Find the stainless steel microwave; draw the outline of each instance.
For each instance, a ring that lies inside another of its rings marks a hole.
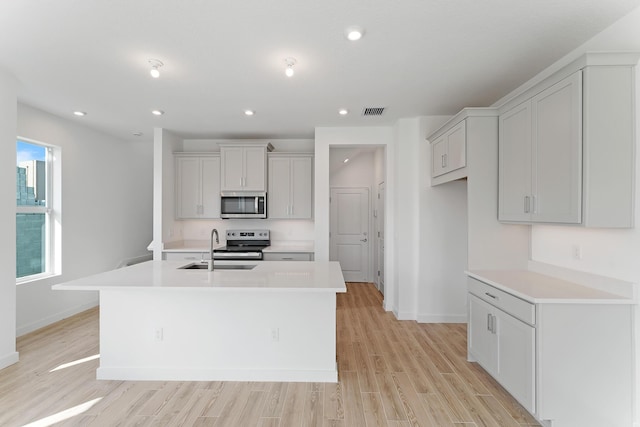
[[[266,192],[221,192],[221,218],[225,219],[238,218],[267,218]]]

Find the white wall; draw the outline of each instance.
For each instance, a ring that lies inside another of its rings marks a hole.
[[[395,293],[395,260],[393,255],[396,251],[393,237],[395,233],[395,192],[394,159],[394,138],[393,127],[345,127],[341,128],[319,127],[315,131],[315,179],[314,208],[315,230],[315,260],[329,261],[329,253],[330,210],[328,201],[330,196],[330,170],[329,151],[331,147],[364,145],[369,146],[379,146],[384,149],[386,158],[385,171],[387,186],[385,229],[387,234],[385,258],[385,284],[386,288],[384,300],[384,309],[397,311],[394,298]]]
[[[98,304],[98,294],[91,292],[79,292],[51,291],[50,285],[115,268],[124,260],[147,255],[146,247],[151,239],[152,200],[151,196],[152,160],[152,144],[143,142],[135,143],[126,142],[83,126],[74,120],[58,117],[29,106],[18,104],[17,136],[61,147],[62,213],[62,235],[61,276],[24,283],[17,286],[17,326],[18,336]],[[16,131],[12,138],[14,160]],[[14,247],[16,239],[7,239]],[[11,255],[15,259],[15,246]],[[15,273],[12,281],[15,287]]]
[[[18,355],[16,348],[16,288],[15,279],[16,269],[15,222],[16,148],[17,82],[13,77],[0,69],[0,207],[0,234],[2,238],[0,242],[0,369],[18,361]]]
[[[420,146],[424,141],[419,118],[398,120],[394,129],[395,135],[395,176],[396,184],[392,187],[394,192],[397,205],[395,216],[396,231],[394,237],[397,250],[393,252],[396,268],[396,282],[395,295],[396,307],[394,311],[397,318],[401,320],[416,319],[419,303],[417,298],[418,292],[418,279],[421,268],[420,263],[424,261],[420,248],[421,221],[420,208],[420,170],[424,165],[420,153]],[[389,195],[391,186],[386,190]]]
[[[314,224],[313,220],[259,219],[227,219],[223,220],[182,220],[182,238],[185,240],[204,240],[209,241],[211,231],[214,227],[219,231],[220,241],[222,244],[225,239],[225,231],[231,229],[266,229],[270,230],[270,237],[273,243],[280,241],[313,241],[314,237]]]
[[[153,157],[153,242],[151,246],[154,260],[162,260],[162,251],[164,244],[182,239],[182,223],[175,220],[175,166],[173,152],[182,151],[183,147],[182,140],[176,135],[167,130],[160,128],[154,128]]]
[[[409,118],[399,120],[393,128],[316,128],[316,214],[316,259],[328,259],[329,212],[328,203],[330,182],[329,171],[329,148],[378,144],[386,147],[386,164],[385,267],[385,309],[392,310],[398,318],[425,321],[466,321],[466,283],[464,273],[466,266],[466,192],[464,183],[454,183],[440,188],[430,187],[429,148],[425,139],[427,134],[435,130],[445,121],[446,117],[431,118]]]
[[[229,139],[183,139],[182,150],[190,152],[220,152],[219,143],[239,143],[243,141],[254,142],[270,142],[274,148],[273,152],[303,152],[312,153],[314,148],[314,140],[310,139],[253,139],[249,140]]]
[[[442,185],[431,187],[431,156],[430,143],[424,138],[438,129],[448,117],[436,116],[422,119],[414,124],[415,151],[413,155],[418,163],[419,175],[416,180],[419,184],[418,193],[420,197],[419,212],[419,257],[415,262],[419,265],[417,285],[417,310],[416,319],[421,322],[466,322],[466,277],[464,273],[467,265],[467,183],[463,180],[450,182]]]

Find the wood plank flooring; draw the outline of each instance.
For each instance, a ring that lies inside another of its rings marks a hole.
[[[419,324],[413,321],[399,321],[381,308],[382,297],[372,284],[349,283],[347,294],[337,294],[337,326],[339,383],[178,382],[97,381],[94,376],[98,365],[98,309],[93,309],[19,338],[20,362],[0,371],[0,426],[157,426],[360,427],[451,426],[457,424],[468,426],[509,426],[538,425],[532,417],[477,365],[466,362],[466,326],[459,324]]]

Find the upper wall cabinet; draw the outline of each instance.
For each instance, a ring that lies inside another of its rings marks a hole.
[[[582,166],[581,162],[582,152],[581,128],[582,72],[578,72],[542,92],[531,99],[501,114],[499,118],[500,219],[506,221],[581,223],[581,186]]]
[[[312,174],[313,156],[309,154],[282,154],[271,153],[268,157],[268,209],[268,218],[275,219],[312,219],[312,201],[313,183]]]
[[[267,152],[272,150],[271,144],[259,143],[254,144],[246,144],[220,145],[221,161],[221,191],[242,191],[265,192],[267,188],[266,180],[267,176]]]
[[[500,108],[499,125],[499,220],[506,222],[576,224],[591,227],[633,227],[634,183],[635,166],[634,149],[634,96],[635,64],[640,56],[633,54],[588,54]]]
[[[465,121],[463,120],[447,131],[431,143],[431,151],[432,165],[431,170],[433,179],[434,178],[462,168],[466,167],[466,130]]]
[[[468,119],[479,117],[494,121],[498,111],[493,108],[466,108],[453,117],[435,132],[426,138],[430,141],[431,161],[431,185],[433,186],[467,177],[467,145],[476,140],[482,142],[485,138],[485,130],[469,130]]]
[[[202,153],[198,154],[192,153],[175,153],[176,176],[176,192],[176,219],[208,219],[220,217],[220,154]]]

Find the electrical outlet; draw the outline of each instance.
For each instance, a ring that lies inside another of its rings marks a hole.
[[[573,245],[572,249],[573,257],[576,260],[581,260],[583,256],[582,249],[583,248],[579,245]]]
[[[279,340],[279,328],[272,328],[271,331],[271,337],[273,342],[278,342]]]
[[[163,341],[163,328],[156,328],[154,332],[154,335],[155,341],[159,342]]]

